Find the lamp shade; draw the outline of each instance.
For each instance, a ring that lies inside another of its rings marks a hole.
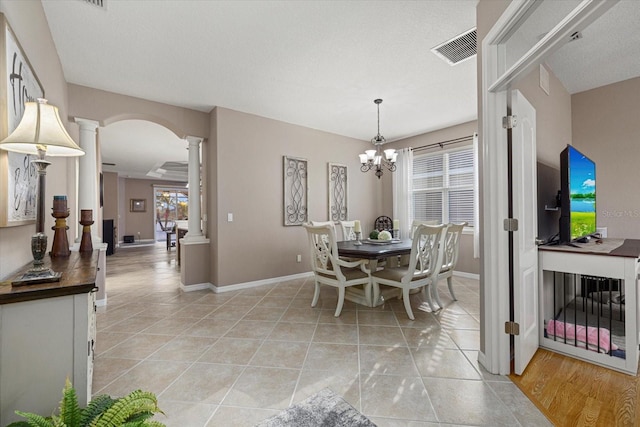
[[[46,99],[38,99],[38,102],[26,102],[24,114],[15,130],[6,138],[0,142],[0,149],[27,154],[38,154],[38,149],[45,151],[47,156],[80,156],[86,153],[74,142],[67,132],[60,119],[57,107],[48,104]]]

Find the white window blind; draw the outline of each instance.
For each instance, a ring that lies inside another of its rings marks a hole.
[[[413,170],[413,202],[414,210],[413,215],[415,220],[435,220],[441,223],[455,222],[457,223],[466,221],[472,227],[475,210],[473,193],[474,175],[474,166],[473,146],[463,148],[420,155],[414,155]]]

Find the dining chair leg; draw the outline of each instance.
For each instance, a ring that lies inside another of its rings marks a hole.
[[[440,308],[443,308],[444,306],[439,297],[439,293],[437,287],[437,281],[436,283],[432,283],[429,287],[431,288],[432,295],[435,299],[435,301]]]
[[[430,285],[426,285],[428,286],[423,287],[423,293],[426,300],[432,312],[434,312],[438,310],[435,306],[432,299],[431,291],[429,288]]]
[[[454,293],[453,288],[453,281],[451,276],[450,276],[448,277],[447,278],[447,282],[449,291],[454,301],[457,301],[457,299]]]
[[[345,288],[343,287],[339,287],[338,290],[338,298],[336,310],[334,314],[334,317],[339,317],[340,314],[343,307],[345,295]]]
[[[410,320],[415,320],[410,303],[409,290],[409,288],[403,288],[402,292],[402,296],[404,300],[404,306],[408,316]]]
[[[317,304],[319,299],[320,293],[320,286],[318,282],[316,280],[315,285],[315,289],[313,298],[311,306],[315,308]]]

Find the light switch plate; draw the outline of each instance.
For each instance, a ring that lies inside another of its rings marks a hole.
[[[228,213],[228,216],[227,221],[229,222],[233,222],[233,213]]]

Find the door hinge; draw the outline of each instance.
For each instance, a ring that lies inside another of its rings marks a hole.
[[[515,218],[505,218],[503,222],[504,230],[507,231],[514,232],[518,230],[518,220]]]
[[[507,129],[511,129],[517,126],[517,116],[513,115],[514,116],[508,115],[510,116],[505,116],[502,118],[502,122],[503,128]]]
[[[509,335],[519,335],[519,324],[515,322],[509,321],[505,323],[505,333]]]

